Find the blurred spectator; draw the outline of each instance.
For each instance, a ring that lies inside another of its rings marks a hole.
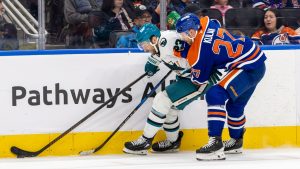
[[[29,11],[33,17],[37,20],[38,18],[38,0],[27,0],[29,1],[28,4]]]
[[[300,6],[299,7],[300,3],[299,0],[252,0],[253,4],[253,8],[259,8],[265,10],[266,10],[270,8],[299,8]]]
[[[119,19],[118,20],[121,26],[121,28],[117,28],[114,30],[129,30],[133,27],[133,23],[132,19],[134,18],[134,15],[131,10],[130,12],[128,5],[127,7],[123,0],[103,0],[102,11],[108,15],[109,16],[107,17]]]
[[[151,17],[150,13],[144,5],[140,5],[136,7],[135,14],[134,25],[132,29],[133,33],[121,36],[120,37],[117,42],[116,47],[119,48],[137,48],[136,34],[142,26],[146,23],[151,23],[152,15]]]
[[[91,11],[100,9],[102,4],[102,0],[65,0],[64,3],[64,13],[66,21],[68,24],[66,42],[66,46],[69,48],[90,48],[92,44],[92,29],[88,24],[88,16]]]
[[[181,15],[187,12],[186,11],[185,8],[190,5],[193,4],[197,3],[197,0],[166,0],[167,2],[167,13],[169,13],[173,11],[175,11],[180,15]],[[144,0],[144,3],[147,7],[151,13],[152,17],[153,17],[152,21],[154,24],[159,25],[160,19],[160,0],[154,0],[150,1],[148,0]]]
[[[177,20],[181,17],[180,16],[176,11],[172,11],[168,14],[167,19],[167,26],[169,30],[174,30],[177,28],[175,28]]]
[[[292,44],[299,44],[300,42],[300,34],[298,34],[291,28],[285,26],[281,23],[280,16],[279,12],[275,9],[269,9],[265,12],[264,19],[264,26],[258,30],[253,34],[252,39],[260,44],[265,45],[273,45]]]
[[[19,48],[19,42],[17,36],[17,30],[14,24],[9,23],[5,23],[1,29],[0,32],[1,32],[0,49],[3,50],[18,50]]]
[[[209,8],[216,9],[217,9],[221,12],[223,19],[223,25],[225,25],[225,14],[227,10],[233,8],[232,6],[228,5],[228,0],[215,0],[215,4]]]
[[[18,50],[19,48],[19,42],[17,36],[17,30],[15,25],[11,23],[6,23],[3,16],[5,12],[5,11],[2,0],[0,0],[0,50]]]
[[[144,5],[145,6],[142,1],[143,0],[124,0],[124,6],[126,6],[128,10],[129,10],[133,13],[137,7],[141,6],[139,5]]]
[[[185,11],[184,11],[187,6],[191,4],[196,3],[196,1],[194,0],[170,0],[170,1],[168,5],[168,11],[176,11],[176,12],[180,14],[178,15],[183,15]]]
[[[152,23],[155,24],[159,27],[158,24],[159,26],[160,20],[160,0],[148,0],[144,1],[145,6],[147,6],[147,7],[150,12],[152,16]],[[170,2],[170,0],[167,0],[167,4],[171,3]]]
[[[148,11],[146,6],[142,5],[141,5],[137,7],[136,8],[135,13],[135,17],[134,21],[135,25],[133,29],[133,30],[137,32],[140,28],[141,27],[146,23],[151,23],[152,21],[152,17],[149,11]]]
[[[99,18],[97,19],[91,19],[90,24],[93,25],[93,47],[96,48],[105,47],[109,47],[109,37],[111,32],[116,30],[127,31],[132,30],[134,24],[132,20],[133,17],[134,19],[134,15],[127,2],[125,5],[123,0],[103,0],[103,3],[101,8],[101,12],[95,12],[92,14],[94,16],[89,18]],[[93,24],[96,23],[92,20],[97,20],[97,24]]]
[[[45,8],[46,14],[46,29],[48,32],[49,33],[47,37],[47,43],[55,43],[59,42],[59,37],[63,28],[64,25],[66,25],[64,21],[63,5],[64,1],[60,0],[46,0],[46,10]],[[62,41],[60,41],[60,42],[64,42]]]

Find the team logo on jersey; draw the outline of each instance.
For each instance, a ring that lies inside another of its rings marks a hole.
[[[179,40],[178,38],[175,42],[175,44],[173,48],[175,51],[179,52],[184,50],[185,46],[184,45],[184,41]]]
[[[196,78],[199,78],[200,74],[201,71],[198,69],[193,69],[193,67],[191,71],[192,75]]]
[[[162,47],[166,46],[167,42],[167,39],[166,38],[162,38],[160,42],[160,46]]]
[[[277,45],[290,44],[289,40],[287,36],[287,34],[280,34],[275,37],[274,38],[272,42],[272,45]]]

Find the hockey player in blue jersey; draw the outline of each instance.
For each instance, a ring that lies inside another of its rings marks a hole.
[[[153,100],[152,108],[148,116],[146,124],[142,135],[137,140],[131,141],[125,143],[123,151],[130,154],[147,154],[147,150],[152,146],[152,150],[156,152],[174,152],[178,151],[181,143],[183,132],[179,130],[180,124],[178,117],[178,113],[186,107],[190,103],[204,94],[209,85],[200,87],[201,86],[196,85],[190,81],[190,69],[189,65],[185,59],[174,56],[173,50],[179,51],[184,47],[184,42],[180,40],[179,34],[174,31],[160,31],[154,24],[144,24],[137,34],[137,40],[141,48],[145,51],[151,53],[145,66],[145,72],[147,72],[148,76],[152,76],[159,70],[158,67],[162,62],[176,73],[177,77],[176,82],[173,83],[167,86],[165,90],[158,93]],[[157,132],[162,128],[166,133],[167,139],[156,143],[152,145],[152,141]],[[211,79],[217,80],[216,73]]]
[[[225,153],[242,153],[244,127],[246,119],[244,113],[244,109],[256,87],[263,77],[265,72],[265,66],[264,61],[267,59],[265,55],[256,44],[252,42],[250,38],[231,35],[228,31],[220,27],[220,24],[215,20],[210,20],[207,16],[200,19],[196,15],[188,13],[183,16],[177,21],[176,28],[177,32],[180,33],[182,39],[191,45],[186,49],[179,53],[178,57],[187,59],[192,69],[191,74],[191,81],[199,86],[206,85],[211,71],[215,69],[225,69],[227,73],[218,83],[210,88],[206,94],[206,100],[208,107],[208,130],[209,140],[207,144],[196,150],[196,158],[199,160],[221,160],[225,159]],[[226,118],[227,114],[227,122],[231,139],[227,141],[222,142],[221,136]]]

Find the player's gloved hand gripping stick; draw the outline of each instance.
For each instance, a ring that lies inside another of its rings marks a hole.
[[[155,54],[150,56],[149,55],[147,63],[145,65],[145,72],[147,73],[148,77],[150,77],[154,75],[158,70],[159,72],[159,68],[158,66],[161,62],[161,60],[158,55]]]
[[[37,151],[27,151],[14,146],[11,147],[11,151],[12,153],[17,155],[18,158],[30,157],[34,157],[37,156],[47,149],[52,145],[58,141],[63,137],[74,129],[89,118],[97,112],[104,107],[114,99],[124,92],[125,91],[143,78],[148,74],[146,73],[145,73],[139,77],[135,80],[129,84],[120,91],[117,93],[112,97],[101,105],[87,115],[79,121],[57,137],[49,143]]]

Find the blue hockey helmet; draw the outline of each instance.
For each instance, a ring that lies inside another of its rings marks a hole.
[[[200,21],[197,15],[196,15],[192,13],[187,13],[185,14],[177,21],[176,25],[176,29],[178,33],[186,32],[190,30],[191,29],[197,30],[200,29],[201,25],[200,27]]]
[[[161,36],[160,31],[156,25],[149,23],[147,23],[143,25],[138,32],[136,38],[138,43],[141,43],[146,41],[150,41],[150,38],[153,36],[159,37]]]

